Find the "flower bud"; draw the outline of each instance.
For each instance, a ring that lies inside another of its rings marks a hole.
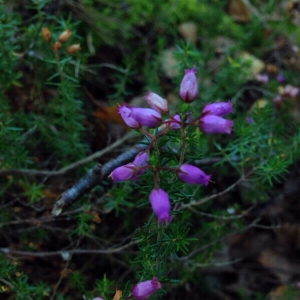
[[[50,42],[51,38],[51,33],[47,27],[43,27],[42,30],[42,36],[45,42],[46,41],[48,43]]]
[[[141,282],[135,285],[132,290],[132,296],[137,300],[144,300],[151,296],[155,291],[161,288],[161,285],[156,276],[152,278],[154,279]]]
[[[131,109],[125,106],[127,105],[124,104],[120,106],[119,105],[118,111],[126,125],[132,128],[139,128],[141,126],[135,119],[130,116],[131,112]]]
[[[204,133],[209,134],[213,134],[222,133],[231,134],[231,128],[233,125],[233,121],[225,119],[215,115],[206,115],[200,119],[199,124],[200,130]]]
[[[129,116],[136,120],[137,122],[143,126],[146,126],[152,128],[156,127],[160,124],[162,120],[161,115],[160,113],[152,109],[146,108],[138,108],[132,107],[130,108],[131,112]]]
[[[158,112],[164,113],[168,112],[168,102],[164,99],[158,95],[150,91],[149,90],[144,98],[147,102],[150,107]]]
[[[112,171],[112,173],[108,176],[112,178],[113,182],[118,181],[123,181],[133,179],[135,179],[136,167],[137,166],[132,163],[131,163],[124,165],[117,168]]]
[[[67,30],[64,31],[59,35],[58,40],[60,43],[64,43],[65,42],[69,39],[71,35],[71,31],[67,29]]]
[[[56,53],[61,47],[61,43],[57,41],[56,41],[52,47],[53,52]]]
[[[147,165],[148,159],[149,161],[149,156],[148,152],[140,152],[135,158],[133,162],[134,165],[139,166],[143,166]]]
[[[167,124],[169,128],[173,129],[173,130],[181,128],[181,121],[180,114],[179,116],[178,114],[174,116],[173,119],[167,120],[168,122]],[[174,121],[171,120],[176,120]],[[177,121],[179,122],[176,122]]]
[[[80,44],[74,44],[68,47],[67,48],[66,50],[69,55],[70,53],[70,55],[80,50],[81,49]]]
[[[137,167],[142,166],[146,166],[149,159],[149,153],[147,152],[140,152],[135,158],[133,162],[133,164],[137,166]],[[139,175],[144,173],[145,171],[145,169],[140,169],[142,170],[139,170],[137,174]]]
[[[207,104],[204,108],[202,112],[203,115],[215,115],[221,117],[233,112],[232,107],[232,105],[230,101],[226,102],[218,102]]]
[[[211,175],[207,175],[200,169],[196,167],[189,164],[184,164],[179,167],[177,175],[178,177],[181,181],[191,184],[203,184],[206,186],[208,185]]]
[[[197,80],[195,75],[196,71],[195,67],[194,66],[191,70],[187,69],[185,70],[185,74],[181,82],[179,94],[180,98],[185,102],[190,103],[194,101],[198,94],[198,87]]]
[[[158,219],[158,223],[160,224],[165,221],[167,223],[171,222],[171,217],[169,216],[170,208],[170,203],[168,195],[164,190],[160,189],[153,189],[150,194],[149,197],[150,203],[154,212]]]

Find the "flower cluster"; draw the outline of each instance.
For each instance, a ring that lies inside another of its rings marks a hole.
[[[201,131],[206,134],[219,134],[221,133],[230,134],[233,126],[233,122],[222,117],[233,112],[231,101],[210,103],[205,106],[202,111],[194,120],[191,112],[184,112],[180,114],[171,115],[169,112],[168,101],[152,91],[148,91],[144,97],[150,108],[128,107],[124,104],[119,107],[118,111],[127,126],[141,131],[150,139],[150,143],[147,149],[136,156],[133,162],[126,164],[115,169],[110,175],[113,181],[136,180],[139,175],[145,172],[146,169],[150,169],[153,173],[154,177],[154,187],[150,193],[149,198],[150,205],[160,224],[164,222],[168,223],[171,221],[170,212],[171,206],[168,193],[159,187],[158,183],[159,173],[160,170],[168,170],[174,172],[179,180],[189,184],[202,184],[207,186],[210,180],[210,175],[205,174],[202,170],[190,164],[183,163],[184,159],[184,150],[181,154],[179,166],[175,167],[164,167],[148,165],[150,152],[157,139],[169,130],[174,130],[181,129],[183,143],[181,147],[185,147],[185,138],[184,131],[187,126],[198,126]],[[196,67],[186,70],[180,85],[179,96],[183,102],[190,103],[194,101],[198,94],[198,86],[196,76]],[[159,127],[158,134],[152,135],[142,127],[155,128]]]

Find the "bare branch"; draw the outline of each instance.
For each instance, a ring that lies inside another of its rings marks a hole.
[[[0,248],[0,252],[1,252],[8,255],[15,255],[31,257],[49,257],[56,256],[69,257],[70,255],[81,254],[79,255],[86,254],[101,254],[108,255],[117,253],[121,252],[126,249],[139,243],[142,240],[138,239],[140,240],[136,240],[124,245],[117,248],[111,248],[102,250],[100,249],[84,249],[62,250],[57,251],[39,252],[34,252],[26,251],[12,250],[8,248]]]
[[[176,210],[182,210],[186,208],[189,208],[193,206],[197,206],[202,204],[205,203],[210,200],[218,197],[223,195],[231,190],[236,187],[239,183],[243,181],[253,173],[255,169],[253,169],[245,175],[241,176],[237,181],[224,190],[220,192],[209,196],[204,198],[197,201],[191,201],[191,202],[186,204],[182,203]]]
[[[118,156],[114,159],[111,160],[102,166],[99,164],[96,165],[87,172],[76,184],[61,195],[54,205],[52,212],[52,214],[56,216],[60,214],[64,206],[68,206],[78,199],[97,185],[110,174],[113,170],[121,165],[128,163],[133,160],[136,155],[140,152],[147,149],[148,143],[146,139],[143,139],[142,141]]]
[[[96,152],[91,155],[73,163],[56,171],[35,170],[33,169],[6,169],[0,170],[0,176],[15,175],[38,176],[48,176],[46,177],[60,176],[65,174],[71,171],[92,161],[98,159],[111,151],[122,144],[127,140],[133,137],[135,137],[134,136],[133,132],[130,132],[110,145],[104,149]]]

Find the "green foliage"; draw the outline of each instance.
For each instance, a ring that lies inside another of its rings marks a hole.
[[[0,293],[5,295],[9,294],[14,295],[15,299],[19,300],[28,299],[34,299],[41,300],[48,295],[50,288],[44,283],[39,282],[35,285],[28,284],[28,276],[22,272],[18,271],[17,265],[12,263],[8,260],[1,253],[0,260],[0,278],[1,286]]]

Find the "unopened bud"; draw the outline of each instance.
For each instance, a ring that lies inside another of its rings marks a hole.
[[[57,41],[56,41],[53,46],[52,48],[53,52],[55,52],[56,54],[57,50],[59,50],[61,47],[61,43]]]
[[[66,50],[68,54],[72,54],[80,50],[81,49],[80,44],[74,44],[72,45],[66,48],[68,49]]]
[[[71,35],[71,31],[67,29],[67,30],[64,31],[59,35],[58,40],[60,43],[64,43],[65,42],[69,39]]]
[[[42,36],[45,42],[46,41],[48,43],[50,42],[51,38],[51,33],[47,27],[43,27],[42,30]]]

